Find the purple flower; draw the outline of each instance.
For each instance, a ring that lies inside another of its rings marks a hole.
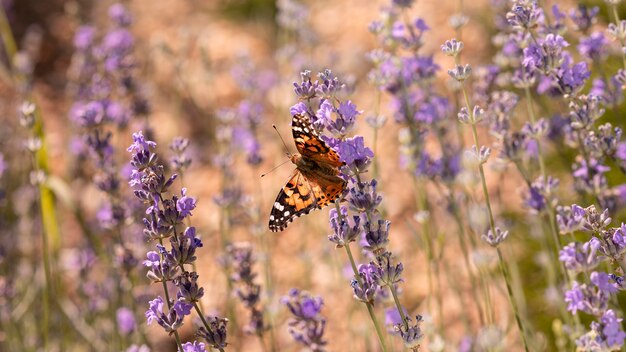
[[[623,345],[626,338],[626,334],[622,329],[621,323],[623,319],[617,317],[613,310],[609,309],[603,315],[600,320],[602,328],[602,334],[606,340],[606,344],[613,349],[621,348]]]
[[[156,143],[152,141],[146,140],[141,130],[132,135],[133,140],[133,144],[127,148],[127,152],[136,153],[143,151],[148,151],[152,149],[156,148]]]
[[[289,322],[289,332],[294,339],[312,351],[321,352],[325,351],[326,342],[323,335],[325,330],[326,320],[320,315],[323,302],[320,297],[314,297],[305,292],[302,292],[294,288],[290,290],[289,294],[281,299],[281,303],[286,305],[294,317]]]
[[[623,345],[626,338],[626,334],[622,329],[621,323],[622,319],[617,317],[614,311],[610,309],[604,312],[599,322],[591,322],[591,330],[576,341],[578,348],[585,351],[611,351],[620,350]]]
[[[372,150],[365,146],[363,136],[357,136],[352,138],[348,138],[340,142],[338,149],[341,161],[345,162],[347,167],[355,172],[360,173],[366,171],[374,155]]]
[[[333,105],[331,101],[325,98],[321,103],[313,121],[312,124],[318,132],[322,132],[324,129],[332,123],[332,115],[335,110]]]
[[[206,352],[206,348],[204,343],[193,341],[194,342],[189,342],[185,343],[182,345],[183,349],[183,352]]]
[[[148,278],[155,282],[170,281],[178,275],[178,266],[176,261],[170,253],[166,251],[164,247],[158,244],[157,246],[159,253],[150,250],[147,254],[147,260],[143,260],[143,265],[150,269],[147,274]]]
[[[348,202],[349,202],[350,210],[362,213],[371,213],[376,211],[376,209],[381,203],[383,198],[377,191],[377,181],[374,179],[369,182],[362,182],[357,184],[349,189]]]
[[[541,9],[534,0],[529,1],[515,1],[511,10],[506,15],[507,22],[514,29],[522,31],[532,29],[537,26],[538,23],[543,20],[543,13]]]
[[[331,209],[329,213],[330,225],[333,233],[327,237],[332,242],[336,244],[337,248],[340,248],[356,240],[360,232],[360,222],[361,220],[360,216],[354,216],[353,221],[354,225],[351,225],[347,215],[347,210],[345,206],[340,207],[341,215],[340,217],[336,209]]]
[[[376,274],[377,279],[381,284],[386,286],[391,287],[403,281],[401,275],[403,271],[403,264],[401,263],[394,264],[392,258],[392,252],[386,252],[376,256],[376,263],[374,264],[376,267],[375,276]]]
[[[132,17],[128,10],[123,5],[119,3],[115,3],[109,7],[108,14],[111,20],[119,26],[129,26],[132,22]]]
[[[299,84],[295,82],[293,84],[294,88],[294,92],[298,95],[300,99],[307,100],[311,99],[316,96],[316,92],[318,89],[319,83],[318,81],[312,82],[310,77],[311,72],[307,70],[301,73],[301,83]]]
[[[611,279],[609,275],[603,272],[599,272],[593,271],[590,276],[590,281],[601,290],[609,294],[617,292],[618,288],[615,284],[610,282]]]
[[[415,318],[415,323],[412,323],[412,319],[408,316],[407,319],[408,324],[406,326],[404,323],[398,324],[394,327],[396,331],[402,339],[404,344],[407,349],[416,349],[420,347],[420,343],[424,336],[421,329],[422,316],[418,315]]]
[[[180,212],[180,216],[185,217],[192,216],[191,212],[196,206],[196,201],[194,198],[186,196],[187,190],[186,188],[181,188],[181,198],[177,200],[176,205],[177,210]]]
[[[576,9],[572,9],[569,14],[570,17],[579,31],[586,32],[597,20],[596,16],[598,15],[599,11],[599,7],[595,6],[596,7],[588,8],[587,6],[580,4]]]
[[[181,137],[175,137],[170,144],[169,149],[175,154],[170,160],[170,164],[172,168],[177,172],[182,172],[186,170],[190,165],[192,160],[190,156],[188,155],[187,150],[189,146],[189,140],[185,138]]]
[[[584,243],[576,242],[570,243],[560,250],[559,255],[559,260],[563,262],[568,270],[576,272],[585,272],[594,269],[599,263],[601,258],[597,254],[600,244],[597,239]]]
[[[586,284],[579,284],[578,282],[574,281],[570,290],[565,293],[565,302],[568,304],[567,309],[574,314],[578,311],[582,311],[586,313],[595,315],[606,310],[609,298],[609,294],[595,286],[590,286]]]
[[[396,326],[404,323],[401,316],[399,310],[395,307],[385,309],[385,325],[388,327],[388,331],[393,334],[398,332],[393,328]],[[408,311],[403,306],[402,308],[405,316],[408,316]]]
[[[377,274],[377,267],[373,264],[361,264],[358,268],[358,273],[360,280],[356,279],[352,279],[351,284],[354,293],[354,297],[359,301],[373,303],[375,297],[380,286],[379,283],[379,277]]]
[[[585,37],[580,40],[580,43],[577,48],[580,53],[584,56],[591,60],[599,60],[603,58],[607,53],[607,49],[608,41],[602,32],[593,32],[589,37]]]
[[[290,112],[292,116],[296,115],[297,114],[301,114],[303,115],[308,113],[308,109],[305,103],[301,102],[298,102],[290,108]]]
[[[117,323],[120,334],[125,335],[129,334],[135,330],[136,326],[135,318],[133,312],[129,309],[125,307],[121,307],[117,309],[116,315]]]
[[[338,117],[334,120],[330,119],[330,113],[328,113],[327,121],[326,125],[329,131],[334,135],[340,138],[344,137],[350,133],[354,126],[356,120],[356,116],[363,112],[357,110],[355,105],[350,101],[345,102],[341,102],[339,107],[337,110]],[[322,104],[318,112],[323,110],[327,100],[325,100]]]
[[[377,221],[377,226],[375,226],[369,222],[366,222],[364,226],[364,233],[363,240],[362,244],[364,249],[371,252],[375,255],[379,255],[386,250],[386,247],[389,242],[389,230],[391,222],[387,220],[381,220],[383,219]]]
[[[204,326],[199,328],[196,334],[207,342],[210,347],[218,349],[223,349],[228,345],[227,341],[227,327],[228,319],[224,318],[214,317],[207,317],[206,319],[208,322],[208,329]]]
[[[559,228],[560,233],[563,234],[572,233],[579,230],[583,228],[586,213],[585,209],[575,204],[570,207],[557,207],[557,215],[556,217]]]
[[[147,319],[147,324],[149,325],[155,322],[164,328],[167,333],[172,333],[183,325],[184,314],[187,310],[186,307],[180,305],[180,302],[176,302],[173,308],[169,310],[167,314],[163,313],[164,303],[162,298],[160,296],[149,302],[149,309],[146,311],[145,315]]]
[[[197,272],[185,272],[178,277],[174,281],[179,290],[177,294],[177,299],[181,300],[188,303],[192,303],[197,302],[203,297],[204,293],[204,288],[200,287],[197,282],[198,276]]]
[[[104,108],[101,102],[93,101],[86,104],[77,105],[73,107],[71,113],[71,117],[76,123],[82,127],[90,128],[95,127],[105,122],[106,116]]]
[[[244,329],[248,333],[261,336],[267,327],[264,322],[262,309],[259,305],[261,298],[261,286],[256,283],[255,279],[257,275],[253,268],[255,260],[251,245],[246,242],[237,242],[229,245],[226,249],[227,253],[226,264],[231,272],[230,279],[236,286],[235,294],[249,311],[250,317],[248,324]]]
[[[289,294],[281,299],[281,303],[285,304],[293,315],[298,319],[303,320],[309,320],[316,319],[320,313],[323,305],[323,300],[319,297],[314,297],[306,293],[294,288],[289,291]]]
[[[171,237],[170,240],[172,246],[171,255],[174,261],[179,265],[192,264],[196,259],[195,252],[197,248],[203,247],[203,244],[200,238],[196,237],[196,232],[195,227],[187,227],[183,233],[176,237]]]
[[[85,25],[79,27],[74,37],[74,46],[79,50],[85,50],[93,45],[96,32],[95,28],[91,26]]]

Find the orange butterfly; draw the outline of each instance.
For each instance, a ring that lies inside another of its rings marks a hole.
[[[326,144],[312,127],[308,116],[301,114],[295,114],[292,120],[292,131],[297,150],[300,154],[291,155],[290,159],[296,166],[294,173],[279,193],[274,203],[269,220],[269,229],[274,232],[282,231],[297,217],[308,213],[315,208],[320,209],[335,201],[343,192],[346,186],[346,181],[339,177],[339,169],[344,163],[339,159],[339,155]]]

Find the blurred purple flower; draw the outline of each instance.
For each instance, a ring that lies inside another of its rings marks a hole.
[[[117,309],[116,315],[117,323],[120,334],[127,335],[134,331],[136,327],[136,324],[134,314],[131,310],[125,307],[121,307]]]
[[[204,343],[193,341],[194,342],[189,342],[182,344],[183,350],[182,352],[206,352],[206,348]]]
[[[326,341],[323,336],[325,328],[326,321],[321,315],[321,309],[323,305],[323,300],[319,297],[314,297],[307,293],[294,288],[290,290],[289,294],[281,299],[281,303],[286,305],[293,317],[289,322],[289,332],[296,341],[307,347],[312,351],[321,352],[325,351]]]

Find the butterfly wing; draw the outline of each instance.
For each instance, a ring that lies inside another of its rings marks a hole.
[[[292,119],[292,131],[297,150],[302,155],[319,163],[323,163],[332,167],[338,167],[344,164],[340,159],[338,154],[323,141],[311,125],[310,118],[305,114],[295,114]]]
[[[319,170],[302,170],[303,175],[305,176],[311,186],[311,190],[316,202],[316,207],[319,209],[326,207],[340,197],[344,190],[346,185],[346,181],[337,176],[325,175],[327,174],[321,175]]]
[[[319,177],[315,172],[296,169],[294,173],[287,183],[279,193],[274,203],[270,216],[269,225],[269,229],[274,232],[282,231],[296,218],[302,215],[307,214],[312,210],[317,209],[321,209],[333,202],[342,194],[347,182],[337,176],[331,176]]]
[[[275,201],[270,215],[269,224],[269,229],[273,232],[283,231],[291,221],[292,222],[295,218],[308,213],[312,210],[316,208],[317,203],[312,191],[312,187],[306,177],[297,168],[286,184],[279,193]]]

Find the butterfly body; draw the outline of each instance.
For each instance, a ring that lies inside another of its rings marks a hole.
[[[308,213],[314,209],[321,209],[337,199],[343,193],[346,183],[339,175],[339,167],[343,165],[336,152],[329,147],[318,135],[311,125],[308,116],[297,113],[292,120],[292,130],[295,143],[300,154],[290,155],[290,160],[297,167],[287,183],[279,193],[274,203],[270,216],[269,229],[275,232],[284,230],[291,221],[300,216]]]

